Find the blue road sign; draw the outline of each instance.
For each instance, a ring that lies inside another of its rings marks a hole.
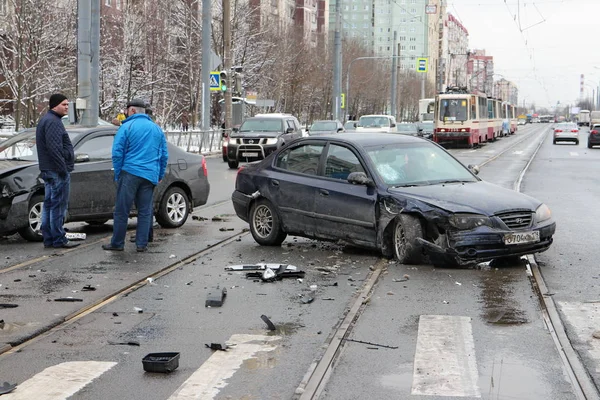
[[[210,76],[210,91],[219,91],[221,90],[220,85],[220,72],[218,71],[211,71]]]
[[[428,59],[426,58],[418,58],[417,61],[417,72],[419,72],[424,73],[428,71]]]

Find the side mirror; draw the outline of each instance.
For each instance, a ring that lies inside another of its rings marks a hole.
[[[348,175],[347,181],[350,183],[361,185],[365,185],[368,187],[374,187],[375,185],[374,181],[372,179],[368,178],[366,174],[363,172],[353,172]]]
[[[294,128],[293,127],[289,127],[286,129],[286,133],[292,133],[294,132]]]
[[[343,128],[339,128],[338,127],[337,132],[343,132],[344,129]]]
[[[480,167],[477,165],[469,164],[467,168],[473,173],[477,176],[480,170]]]
[[[353,123],[353,127],[356,128],[358,126],[357,123]]]
[[[391,123],[390,126],[390,127],[394,128],[392,127],[396,127],[396,124],[395,123]]]
[[[87,154],[83,154],[76,154],[75,157],[75,163],[79,163],[88,162],[90,161],[89,155]]]
[[[235,133],[239,132],[239,127],[233,127],[232,130],[233,133]]]

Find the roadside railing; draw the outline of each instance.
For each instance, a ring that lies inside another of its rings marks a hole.
[[[165,131],[168,142],[191,153],[200,153],[202,154],[212,152],[221,151],[223,138],[223,129],[217,129],[219,130],[199,131]]]

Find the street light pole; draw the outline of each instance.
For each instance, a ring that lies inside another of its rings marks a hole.
[[[336,12],[336,17],[334,39],[334,54],[333,87],[332,110],[333,119],[339,119],[341,102],[341,70],[342,66],[341,37],[341,0],[336,0],[336,4],[335,8]]]

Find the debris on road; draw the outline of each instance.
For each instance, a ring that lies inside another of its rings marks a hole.
[[[268,329],[272,331],[276,330],[276,328],[275,326],[266,315],[261,315],[261,319],[267,324]]]
[[[145,356],[142,361],[143,365],[144,371],[148,372],[152,372],[169,373],[175,370],[179,365],[180,353],[176,352],[167,352],[165,353],[151,353]]]
[[[111,345],[121,345],[136,346],[140,347],[140,343],[136,341],[119,342],[115,342],[109,341],[108,344]]]
[[[409,280],[404,278],[400,279],[393,278],[392,281],[395,282],[405,282]]]
[[[13,308],[15,308],[19,306],[16,304],[4,303],[0,303],[0,309]]]
[[[192,219],[194,220],[205,221],[209,219],[201,216],[192,215]]]
[[[236,229],[232,228],[227,228],[223,227],[218,230],[224,232],[227,231],[233,231]]]
[[[219,286],[212,291],[208,293],[205,303],[205,307],[221,307],[227,294],[227,289],[225,288],[220,289]]]
[[[95,291],[96,289],[96,287],[94,287],[88,284],[89,285],[86,285],[80,290],[85,291]]]
[[[0,385],[0,395],[7,394],[15,390],[17,386],[17,384],[10,384],[10,383],[5,381],[1,387]]]
[[[313,302],[314,301],[314,297],[308,296],[303,296],[301,300],[302,303],[305,304],[309,304]]]
[[[344,338],[341,339],[344,341],[359,343],[364,344],[372,346],[376,346],[382,348],[394,349],[398,349],[398,346],[392,346],[375,343],[364,341],[352,339]]]
[[[84,300],[82,299],[70,297],[66,297],[64,298],[60,298],[54,299],[54,301],[59,302],[81,302]]]
[[[592,335],[594,338],[599,339],[600,339],[600,331],[595,331]]]
[[[296,271],[298,267],[291,265],[287,264],[273,263],[255,263],[257,264],[252,264],[232,265],[224,268],[227,271],[262,271],[268,268],[274,270],[278,270],[285,266],[285,271]]]
[[[73,233],[67,232],[65,235],[68,240],[75,240],[73,241],[81,240],[85,240],[86,238],[86,233]]]
[[[225,351],[229,348],[228,347],[226,344],[222,343],[213,343],[215,342],[209,344],[205,344],[205,347],[209,348],[212,350]]]
[[[138,307],[134,307],[134,309],[136,312],[141,314],[142,312],[143,314],[143,309]]]
[[[459,286],[460,286],[462,285],[463,284],[457,281],[455,281],[455,284]]]
[[[178,257],[176,255],[172,254],[169,256],[169,259],[172,259]]]

